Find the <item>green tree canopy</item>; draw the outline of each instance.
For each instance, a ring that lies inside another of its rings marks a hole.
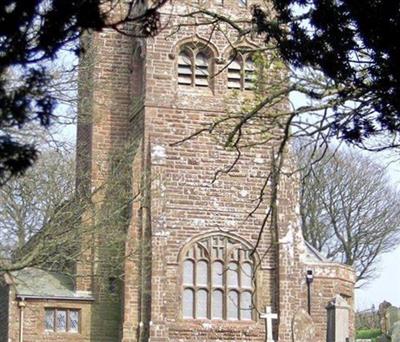
[[[333,129],[331,133],[348,142],[359,144],[365,139],[381,133],[397,134],[400,130],[400,40],[400,2],[391,0],[366,0],[361,2],[354,0],[272,0],[274,11],[268,11],[258,6],[253,8],[254,23],[259,34],[264,34],[267,43],[276,43],[281,56],[287,63],[299,69],[311,68],[320,72],[338,89],[334,102],[331,98],[333,112],[336,118],[332,124]],[[318,101],[323,94],[310,88],[308,95]],[[350,110],[342,110],[350,103],[354,107]]]

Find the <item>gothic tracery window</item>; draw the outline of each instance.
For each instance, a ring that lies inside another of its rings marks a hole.
[[[184,46],[181,50],[178,57],[178,84],[183,85],[199,87],[209,87],[210,83],[211,57],[211,53],[207,49],[199,47],[193,46]]]
[[[255,68],[252,56],[248,55],[243,55],[239,53],[233,58],[232,58],[228,66],[228,88],[231,89],[246,90],[250,90],[254,88],[255,74]]]
[[[184,319],[206,319],[229,320],[252,320],[252,305],[254,290],[253,261],[250,255],[250,250],[238,241],[222,235],[214,235],[196,242],[186,251],[183,261],[182,315]]]

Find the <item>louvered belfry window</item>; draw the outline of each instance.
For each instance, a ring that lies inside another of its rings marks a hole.
[[[241,61],[239,58],[235,58],[228,66],[228,88],[233,89],[241,89],[242,87],[242,68]]]
[[[200,52],[195,56],[195,85],[201,87],[208,87],[209,83],[209,62],[208,58],[204,53]]]
[[[205,49],[201,49],[194,47],[186,46],[180,51],[178,58],[178,84],[182,85],[198,87],[210,87],[210,78],[211,60],[209,51]]]
[[[182,51],[179,55],[178,60],[178,82],[179,84],[188,85],[192,85],[193,71],[191,58],[190,53],[186,51]]]
[[[252,57],[247,57],[246,61],[245,59],[244,70],[244,89],[249,90],[253,89],[254,88],[255,76],[255,68],[254,63]]]
[[[243,320],[249,320],[253,319],[254,279],[253,268],[254,264],[249,249],[239,242],[223,235],[215,235],[196,242],[186,251],[183,261],[182,270],[182,315],[184,319]]]
[[[227,68],[228,76],[228,89],[246,90],[250,90],[254,89],[255,77],[255,68],[252,56],[247,55],[243,55],[239,53],[236,56],[232,57],[229,63]]]

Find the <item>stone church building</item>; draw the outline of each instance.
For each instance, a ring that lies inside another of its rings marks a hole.
[[[75,264],[75,276],[31,268],[7,275],[0,290],[0,342],[67,341],[115,342],[154,341],[305,341],[298,335],[312,333],[312,342],[327,341],[327,305],[339,294],[351,308],[353,304],[354,272],[349,267],[326,260],[304,241],[300,228],[298,182],[295,174],[283,173],[279,180],[273,224],[267,223],[261,231],[270,203],[269,181],[264,194],[265,200],[256,208],[257,199],[271,170],[273,150],[277,148],[282,131],[278,126],[270,129],[276,137],[266,143],[243,148],[236,164],[237,150],[224,148],[222,138],[229,130],[229,124],[186,139],[192,134],[235,111],[253,94],[255,67],[249,51],[257,42],[241,38],[233,28],[223,24],[219,29],[186,15],[200,5],[235,19],[249,14],[250,3],[244,0],[174,1],[163,9],[163,30],[156,37],[144,40],[108,30],[85,37],[87,48],[82,61],[77,143],[77,185],[81,192],[105,188],[97,193],[93,201],[96,208],[109,200],[107,182],[113,175],[113,153],[129,148],[125,156],[129,161],[127,188],[134,196],[127,209],[126,240],[122,249],[125,256],[120,277],[103,276],[107,267],[99,266],[105,258],[99,245],[107,246],[107,238],[102,242],[82,238],[82,258]],[[353,337],[353,313],[349,310],[349,338]],[[272,69],[265,77],[272,79],[282,77]],[[289,155],[285,170],[294,169]],[[298,325],[300,321],[307,321],[305,333]]]

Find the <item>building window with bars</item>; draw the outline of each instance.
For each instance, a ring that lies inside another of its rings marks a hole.
[[[242,55],[240,53],[231,58],[227,68],[228,76],[228,89],[246,90],[250,90],[254,89],[255,77],[255,68],[252,56],[250,55]]]
[[[230,237],[215,235],[196,242],[186,250],[182,264],[182,315],[184,319],[192,319],[237,320],[249,321],[253,319],[253,308],[255,281],[253,269],[254,263],[249,249],[240,242]]]
[[[212,55],[208,49],[200,47],[190,46],[184,46],[181,50],[178,56],[178,84],[187,86],[198,87],[210,87],[210,72],[212,68],[211,62],[212,60]]]
[[[76,333],[79,333],[80,329],[80,310],[75,309],[53,308],[46,308],[45,311],[45,331],[50,332]]]

